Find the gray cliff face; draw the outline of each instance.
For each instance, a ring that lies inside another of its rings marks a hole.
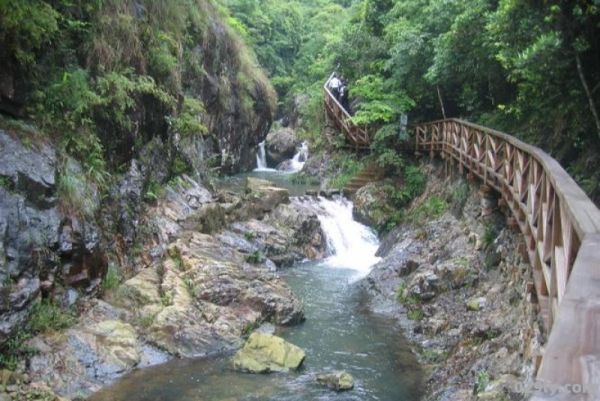
[[[59,301],[63,301],[64,288],[69,285],[90,293],[96,290],[106,269],[105,257],[100,248],[99,229],[94,223],[64,214],[57,205],[56,171],[57,161],[54,149],[48,145],[28,148],[0,129],[0,237],[0,343],[6,341],[10,334],[26,320],[31,303],[43,293],[55,296]]]

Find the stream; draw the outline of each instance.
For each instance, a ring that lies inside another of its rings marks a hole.
[[[257,375],[235,372],[229,366],[230,355],[210,358],[175,360],[161,365],[134,371],[112,385],[91,396],[88,401],[352,401],[415,401],[420,398],[421,370],[397,322],[390,318],[370,312],[366,306],[366,295],[358,283],[378,260],[375,256],[379,241],[373,231],[352,219],[352,203],[342,198],[331,200],[323,198],[305,200],[316,212],[327,239],[330,256],[320,261],[303,262],[279,272],[304,305],[306,321],[298,326],[277,329],[276,334],[306,350],[306,360],[299,371],[282,374]],[[287,188],[292,196],[303,194],[310,186],[296,183],[289,171],[279,171],[266,166],[263,142],[257,155],[257,168],[254,172],[229,178],[221,183],[224,188],[241,190],[246,176],[265,178]],[[355,386],[353,390],[340,393],[318,386],[315,382],[316,373],[344,369],[354,376]],[[306,150],[303,145],[290,164],[295,171],[301,170],[304,160],[297,156]]]
[[[313,203],[326,234],[331,255],[325,260],[301,263],[280,273],[305,306],[306,322],[297,326],[279,329],[277,334],[304,349],[307,355],[304,365],[299,371],[286,374],[257,375],[233,372],[228,363],[229,357],[177,360],[161,365],[135,371],[91,397],[90,401],[310,401],[316,400],[363,401],[373,400],[392,401],[414,401],[419,399],[420,369],[396,322],[389,318],[369,312],[365,306],[365,295],[358,284],[378,259],[374,256],[379,241],[371,230],[352,219],[352,204],[344,199],[330,200],[320,198]],[[315,374],[333,369],[345,369],[355,377],[355,388],[349,392],[337,393],[315,384]]]

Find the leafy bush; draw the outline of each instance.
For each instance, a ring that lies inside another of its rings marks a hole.
[[[167,119],[175,132],[183,136],[190,136],[203,134],[208,131],[206,126],[202,123],[202,118],[205,112],[203,103],[199,100],[191,97],[186,96],[184,98],[182,110],[177,117],[170,117]]]
[[[439,217],[447,210],[448,206],[447,202],[443,199],[436,195],[433,195],[426,200],[420,205],[412,211],[408,217],[409,221],[414,223],[418,223],[422,222],[427,219],[434,219]]]
[[[475,392],[478,394],[484,392],[489,384],[490,380],[490,378],[488,372],[484,370],[480,370],[477,375],[477,379],[475,387]]]
[[[352,87],[350,92],[351,96],[361,99],[356,113],[352,118],[354,123],[360,125],[375,125],[388,124],[394,122],[398,117],[401,112],[407,111],[415,105],[414,101],[400,91],[390,90],[392,88],[386,88],[382,77],[375,75],[366,75],[356,81]]]
[[[37,53],[42,47],[50,42],[58,32],[61,15],[48,4],[44,1],[37,0],[28,2],[20,1],[11,2],[7,1],[0,2],[0,13],[1,17],[0,32],[0,42],[4,46],[8,46],[10,51],[14,54],[15,58],[20,65],[24,67],[28,67],[34,64],[36,60]]]
[[[258,250],[252,253],[246,257],[246,261],[249,263],[254,264],[258,264],[263,263],[266,259],[262,252]]]
[[[65,329],[75,324],[76,320],[75,314],[71,310],[66,310],[48,300],[45,300],[38,303],[32,308],[31,313],[27,327],[29,332],[33,334],[41,333],[49,331],[55,331]]]
[[[61,207],[66,211],[87,217],[93,217],[99,206],[98,192],[96,187],[83,172],[75,167],[72,161],[68,161],[60,168],[57,183],[57,192]]]
[[[354,155],[348,154],[340,153],[332,157],[330,166],[329,167],[329,172],[332,177],[329,184],[331,188],[343,189],[359,171],[363,169],[365,162]]]

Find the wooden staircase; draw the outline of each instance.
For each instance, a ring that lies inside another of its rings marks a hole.
[[[384,174],[384,170],[380,167],[374,162],[369,162],[357,175],[353,177],[343,190],[343,194],[347,197],[350,198],[362,187],[366,185],[371,182],[377,181],[383,178]]]

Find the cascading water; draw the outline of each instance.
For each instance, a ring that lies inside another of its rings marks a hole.
[[[352,214],[352,203],[343,198],[332,200],[320,198],[318,205],[321,211],[318,215],[321,225],[327,239],[329,249],[332,254],[325,262],[328,266],[348,268],[357,272],[352,276],[355,280],[367,276],[372,266],[380,259],[375,256],[378,246],[378,239],[372,230],[354,220]]]
[[[259,143],[256,156],[257,166],[254,170],[256,172],[277,172],[287,174],[295,173],[301,171],[308,158],[308,146],[307,142],[303,142],[298,149],[297,153],[294,154],[293,158],[285,161],[279,166],[279,169],[269,168],[267,165],[265,144],[267,142],[263,141]]]
[[[302,143],[297,153],[293,157],[290,162],[290,168],[288,171],[292,173],[301,171],[304,166],[309,155],[308,150],[308,146],[307,142],[302,142]]]
[[[257,152],[256,157],[257,163],[257,167],[253,170],[256,171],[275,171],[275,169],[269,168],[267,167],[266,154],[265,145],[265,141],[263,141],[259,143]]]

